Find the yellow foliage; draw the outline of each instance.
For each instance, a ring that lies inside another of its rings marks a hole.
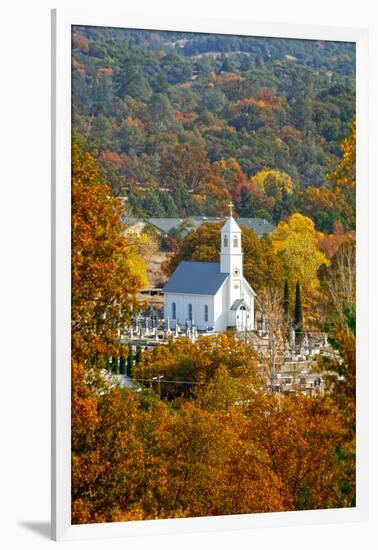
[[[356,176],[356,119],[354,118],[352,122],[350,135],[342,141],[340,148],[344,156],[334,172],[328,176],[328,179],[335,181],[338,185],[347,187],[354,190],[356,182],[355,180]]]
[[[126,125],[137,128],[141,130],[143,130],[144,126],[142,121],[139,119],[129,116],[127,117],[126,117],[124,122],[125,122]]]
[[[274,185],[279,191],[285,190],[288,192],[293,192],[293,183],[292,179],[289,175],[284,172],[272,169],[264,169],[255,174],[251,179],[252,182],[260,192],[265,192],[268,190],[266,188],[269,183]]]
[[[304,293],[318,289],[319,283],[317,272],[321,265],[329,266],[329,261],[324,254],[320,251],[318,243],[323,234],[316,231],[314,223],[311,219],[298,213],[296,213],[289,217],[288,221],[281,221],[272,234],[272,243],[275,250],[282,258],[290,282],[294,286],[299,279]]]

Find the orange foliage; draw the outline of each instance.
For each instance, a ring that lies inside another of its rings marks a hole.
[[[86,53],[90,52],[89,51],[89,43],[87,39],[83,36],[77,33],[74,33],[72,37],[72,42],[73,48],[77,50]]]
[[[112,76],[114,71],[113,70],[111,67],[100,67],[102,68],[98,68],[96,72],[96,79],[99,80],[103,77],[110,77]]]
[[[335,450],[345,433],[342,426],[340,415],[329,397],[315,398],[298,395],[287,397],[260,395],[250,404],[248,415],[251,421],[250,430],[253,438],[260,442],[269,456],[271,468],[281,481],[281,493],[285,509],[322,508],[333,502],[335,497],[335,481],[338,477],[337,456]]]
[[[241,190],[244,186],[252,192],[254,189],[251,182],[243,171],[235,158],[232,157],[214,162],[213,168],[214,172],[222,177],[225,182],[228,189],[231,194],[232,198],[235,202],[240,202],[240,196]]]
[[[318,233],[318,246],[321,251],[330,259],[336,254],[342,244],[347,243],[353,243],[355,240],[355,231],[344,231],[344,230],[341,224],[336,223],[334,229],[334,234],[326,234]]]
[[[123,209],[119,200],[110,196],[110,187],[103,182],[96,162],[90,154],[80,149],[76,143],[72,148],[72,353],[74,358],[87,361],[95,353],[102,355],[111,354],[119,347],[118,328],[128,323],[131,307],[135,307],[135,294],[142,284],[143,276],[134,265],[134,259],[139,257],[136,244],[131,236],[125,237],[121,219]]]
[[[128,156],[125,154],[120,154],[115,151],[108,149],[106,149],[100,152],[99,160],[110,164],[118,169],[125,169],[127,165],[128,160]]]
[[[283,103],[283,98],[275,96],[271,90],[266,87],[262,87],[257,94],[256,98],[251,97],[238,100],[232,105],[231,110],[234,115],[239,114],[242,109],[250,105],[254,105],[263,109],[267,108],[271,110],[277,108],[281,107]]]
[[[72,58],[72,65],[74,70],[79,73],[84,74],[85,74],[85,67],[84,65],[79,63],[75,58]]]

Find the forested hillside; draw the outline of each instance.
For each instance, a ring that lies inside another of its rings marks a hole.
[[[346,229],[354,228],[354,190],[345,190],[334,172],[342,157],[340,143],[354,131],[352,125],[355,112],[355,46],[347,43],[130,30],[77,27],[73,29],[73,125],[75,136],[89,142],[115,195],[127,196],[133,214],[139,216],[223,215],[227,210],[227,204],[232,198],[240,215],[264,217],[276,223],[297,211],[313,218],[318,230],[332,232],[337,221]]]
[[[355,192],[356,188],[355,51],[353,44],[182,33],[77,27],[73,29],[72,256],[72,424],[72,524],[351,507],[356,505],[355,466],[356,296]],[[256,293],[256,331],[238,330],[236,325],[221,333],[194,334],[192,309],[181,333],[171,330],[170,320],[153,317],[141,291],[156,285],[147,281],[153,253],[159,251],[158,277],[170,276],[182,261],[219,262],[221,221],[202,223],[196,230],[187,218],[168,237],[154,234],[149,223],[124,224],[125,217],[155,217],[220,216],[228,213],[230,199],[240,217],[265,217],[277,226],[259,239],[253,229],[242,226],[243,274]]]

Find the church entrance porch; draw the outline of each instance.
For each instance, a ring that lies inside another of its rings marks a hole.
[[[230,309],[230,325],[235,326],[237,331],[242,331],[253,330],[253,323],[250,308],[245,300],[239,299],[235,300]]]

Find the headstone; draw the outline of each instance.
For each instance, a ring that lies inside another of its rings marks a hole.
[[[291,328],[290,333],[290,344],[292,347],[295,346],[295,332],[294,328]]]

